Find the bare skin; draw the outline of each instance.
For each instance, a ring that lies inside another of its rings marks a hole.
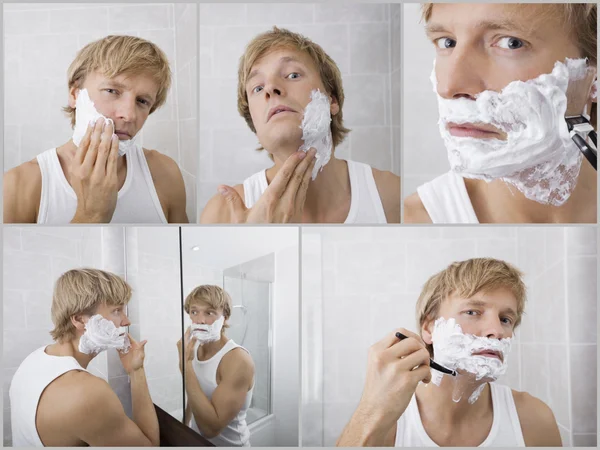
[[[36,425],[41,441],[47,446],[159,446],[159,432],[158,421],[152,400],[149,393],[143,363],[145,355],[144,350],[146,340],[139,343],[129,336],[132,347],[127,354],[119,353],[122,364],[130,378],[133,412],[133,420],[128,418],[119,399],[107,382],[87,372],[75,370],[65,373],[47,386],[39,401],[36,418]],[[84,331],[84,325],[91,316],[77,315],[71,319],[77,331],[77,337],[69,342],[51,344],[45,350],[48,355],[74,358],[85,369],[96,355],[83,354],[78,350],[79,340]],[[96,313],[113,322],[117,327],[130,325],[122,306],[111,306],[104,304],[98,307]]]
[[[250,355],[244,349],[236,348],[226,353],[220,361],[217,371],[216,380],[218,385],[210,400],[204,393],[197,378],[192,364],[196,339],[191,336],[191,331],[188,327],[185,334],[185,359],[182,353],[183,346],[181,340],[177,342],[180,364],[180,370],[185,373],[186,389],[188,401],[186,408],[184,422],[189,424],[192,417],[204,436],[208,438],[215,438],[231,422],[244,406],[247,394],[254,384],[254,364]],[[191,305],[190,313],[193,323],[211,325],[223,315],[223,308],[216,309],[203,302],[199,302]],[[199,361],[207,361],[222,349],[229,340],[223,332],[219,340],[198,346],[197,357]]]
[[[118,140],[126,140],[137,134],[145,122],[159,88],[150,76],[144,75],[118,76],[110,80],[97,71],[88,75],[81,86],[86,89],[99,112],[113,120],[115,127],[104,127],[104,120],[100,119],[77,147],[71,140],[57,148],[57,155],[67,181],[73,189],[77,197],[77,209],[71,223],[108,223],[112,218],[116,205],[117,194],[124,184],[127,173],[126,155],[119,157],[117,153]],[[38,218],[42,183],[41,172],[36,158],[8,171],[4,178],[4,223],[36,223]],[[185,189],[181,173],[177,165],[171,158],[156,151],[143,149],[162,208],[169,223],[187,223]],[[75,107],[79,89],[71,88],[69,95],[69,106]]]
[[[302,112],[310,100],[310,93],[314,89],[326,92],[318,71],[311,59],[305,52],[287,48],[278,48],[268,53],[257,61],[251,70],[246,89],[252,120],[260,143],[272,156],[274,164],[266,173],[268,183],[278,183],[278,173],[287,170],[288,164],[294,167],[299,163],[296,153],[303,143],[301,130]],[[350,181],[346,161],[335,158],[335,148],[331,159],[314,181],[309,180],[304,193],[298,196],[292,216],[274,220],[272,216],[265,214],[253,214],[263,222],[326,223],[343,223],[347,217],[351,203]],[[238,203],[243,205],[244,193],[243,185],[230,186],[220,186],[219,190],[228,192],[215,195],[208,203],[200,218],[200,223],[226,223],[237,222],[241,214],[230,211],[229,203]],[[381,198],[387,221],[391,223],[400,223],[400,178],[390,172],[373,169],[374,180]],[[339,104],[335,96],[330,96],[332,117],[340,112]],[[282,105],[294,110],[270,116],[272,108]],[[271,197],[262,203],[267,205],[264,210],[280,209]],[[272,196],[266,192],[262,196]]]
[[[425,344],[432,345],[431,335],[434,319],[425,323],[419,336],[402,329],[409,338],[399,342],[392,333],[371,348],[364,391],[358,407],[336,444],[340,446],[395,446],[397,422],[406,409],[412,396],[416,395],[417,404],[423,425],[429,437],[440,446],[478,446],[485,440],[491,430],[493,415],[490,387],[486,385],[477,401],[472,405],[465,401],[478,386],[491,380],[457,379],[464,388],[463,400],[455,402],[451,399],[455,383],[445,376],[439,387],[427,384],[429,371],[429,356]],[[511,292],[504,288],[485,294],[480,293],[469,299],[451,296],[443,301],[440,306],[439,317],[454,317],[465,333],[499,339],[512,336],[516,318],[517,300]],[[524,392],[512,391],[526,446],[560,446],[562,441],[551,409],[540,400]],[[400,366],[407,358],[420,353],[428,360],[413,365],[414,360],[404,366],[419,367],[407,372],[400,370]],[[408,348],[413,349],[413,353],[407,352]],[[404,383],[400,380],[411,380]]]
[[[581,58],[582,54],[571,32],[562,25],[560,16],[556,17],[547,13],[541,14],[541,5],[481,4],[474,5],[455,4],[435,4],[426,27],[428,37],[436,46],[436,71],[439,95],[447,99],[466,98],[473,99],[475,95],[485,90],[500,91],[512,81],[533,79],[544,73],[550,73],[556,61],[564,61],[566,57]],[[575,189],[568,200],[560,207],[544,205],[528,199],[515,188],[500,180],[489,183],[481,180],[465,179],[466,188],[479,222],[484,223],[595,223],[597,216],[597,173],[584,158]],[[431,223],[431,219],[417,193],[413,193],[404,200],[404,223]],[[570,102],[568,110],[582,112],[585,103],[575,105]],[[588,100],[588,112],[592,105]]]

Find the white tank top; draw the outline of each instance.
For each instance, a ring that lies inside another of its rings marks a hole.
[[[199,343],[195,346],[193,364],[194,370],[202,390],[209,400],[212,400],[212,395],[217,387],[217,371],[220,363],[225,354],[236,348],[241,348],[249,353],[245,348],[237,344],[231,339],[215,355],[208,360],[199,362],[197,354]],[[246,413],[250,406],[255,382],[252,387],[247,393],[245,402],[241,410],[227,426],[223,429],[219,435],[213,438],[208,438],[209,441],[217,446],[250,446],[250,432],[246,423]],[[192,417],[191,424],[191,428],[202,434],[194,418]]]
[[[524,447],[525,445],[520,423],[511,388],[506,386],[490,382],[493,410],[493,423],[489,434],[479,447]],[[397,426],[395,447],[439,447],[426,432],[421,420],[415,394],[404,413],[397,422]]]
[[[16,447],[40,447],[44,446],[38,434],[36,426],[36,416],[39,400],[46,387],[56,379],[65,373],[73,370],[88,371],[81,367],[75,358],[67,356],[52,356],[45,353],[46,345],[30,354],[21,364],[13,376],[9,391],[11,413],[12,445]]]
[[[468,223],[472,224],[479,223],[467,191],[463,178],[452,171],[450,171],[420,186],[417,191],[419,196],[433,223],[442,223],[446,224],[455,223]]]
[[[349,173],[351,192],[351,203],[348,215],[344,222],[345,224],[366,223],[387,223],[386,217],[373,175],[372,168],[366,164],[348,160],[347,162]],[[267,188],[268,184],[265,169],[246,179],[243,183],[244,189],[245,203],[247,208],[251,208],[258,200]]]
[[[137,145],[127,152],[127,172],[124,184],[118,193],[118,198],[116,208],[110,223],[168,223],[160,203],[142,147]],[[64,173],[57,155],[56,147],[36,156],[41,171],[42,179],[41,198],[37,222],[43,224],[66,224],[71,221],[75,213],[77,205],[77,198]]]

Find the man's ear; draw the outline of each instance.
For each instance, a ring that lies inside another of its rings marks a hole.
[[[338,114],[340,110],[340,107],[337,99],[335,96],[331,96],[330,99],[330,111],[332,116],[334,116]]]
[[[68,103],[71,108],[75,108],[76,106],[77,97],[79,93],[80,89],[78,87],[74,86],[69,89],[68,102]]]
[[[70,320],[73,325],[78,331],[85,332],[85,323],[83,319],[84,316],[82,314],[79,314],[71,316]]]
[[[432,345],[432,335],[434,323],[434,319],[426,319],[421,328],[420,333],[421,331],[421,336],[426,345]]]

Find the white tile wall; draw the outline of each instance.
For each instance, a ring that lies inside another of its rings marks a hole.
[[[399,61],[394,69],[390,47],[392,20],[389,4],[270,4],[200,4],[200,126],[201,130],[200,153],[200,178],[198,192],[198,213],[215,193],[218,184],[239,184],[247,177],[272,164],[265,152],[255,152],[259,142],[237,111],[237,70],[239,58],[252,38],[276,25],[305,35],[323,47],[336,62],[342,73],[346,101],[343,108],[345,125],[353,130],[335,152],[338,156],[364,162],[382,170],[391,170],[399,174],[399,144],[392,140],[392,127],[399,127],[399,117],[395,117],[392,111],[391,88],[399,95]],[[398,8],[394,8],[394,18],[399,19]],[[397,109],[399,104],[394,102],[393,107]],[[393,76],[397,81],[391,86]]]
[[[195,4],[136,4],[124,5],[107,3],[90,5],[83,3],[65,4],[47,3],[43,4],[4,4],[5,68],[5,138],[4,167],[5,171],[33,158],[38,154],[52,147],[64,144],[72,135],[70,122],[60,109],[67,104],[66,72],[78,50],[90,42],[111,34],[126,34],[145,38],[155,43],[166,53],[171,65],[173,83],[165,105],[150,116],[141,133],[141,141],[145,148],[155,149],[172,157],[178,164],[183,172],[187,195],[187,210],[190,221],[194,221],[196,215],[197,131],[197,8]],[[180,13],[175,20],[175,5]]]
[[[517,390],[526,391],[548,403],[555,415],[565,443],[595,445],[596,419],[596,234],[586,228],[448,227],[358,228],[311,227],[303,229],[303,240],[313,244],[306,255],[308,262],[317,259],[314,239],[320,239],[320,260],[323,265],[305,265],[303,273],[303,303],[312,304],[313,315],[322,316],[323,324],[315,334],[322,334],[322,339],[311,338],[303,343],[304,377],[311,378],[303,383],[311,388],[311,397],[303,396],[303,405],[315,415],[306,419],[310,445],[333,445],[357,404],[363,387],[368,347],[396,326],[416,329],[415,304],[422,285],[432,275],[453,261],[476,257],[495,257],[504,259],[523,270],[529,290],[529,297],[521,327],[517,329],[515,343],[508,372],[500,381]],[[322,361],[308,358],[308,354],[319,350],[319,345],[323,347]]]

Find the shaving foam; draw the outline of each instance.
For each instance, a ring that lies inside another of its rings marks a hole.
[[[191,333],[194,338],[202,345],[211,342],[218,341],[221,337],[221,331],[223,327],[224,323],[224,316],[219,317],[212,325],[204,324],[192,324],[191,329]]]
[[[101,314],[96,314],[89,319],[85,326],[85,332],[80,338],[78,347],[79,351],[85,354],[97,354],[110,348],[114,348],[126,354],[130,348],[130,342],[127,333],[127,327],[121,327],[117,328],[112,321],[105,319]]]
[[[465,377],[460,374],[466,372],[475,376],[472,384],[480,380],[489,381],[494,381],[506,372],[508,364],[508,356],[511,346],[511,338],[495,339],[469,334],[465,334],[453,318],[447,320],[443,317],[436,319],[432,336],[435,361],[448,368],[459,372],[456,378],[453,400],[459,401],[468,382],[473,377]],[[473,355],[484,350],[499,352],[503,359],[481,355]],[[470,404],[476,401],[483,389],[484,383],[475,389],[469,399]],[[441,373],[432,369],[432,382],[439,386],[443,377]],[[461,377],[460,384],[457,377]]]
[[[76,118],[76,122],[73,134],[72,139],[76,146],[78,147],[86,132],[88,126],[90,123],[94,123],[100,118],[104,118],[106,121],[111,123],[114,131],[114,121],[104,116],[97,111],[89,96],[87,89],[80,89],[77,97],[75,110]],[[119,140],[119,156],[123,156],[138,144],[135,136],[129,140]]]
[[[438,95],[439,115],[439,129],[447,149],[451,170],[464,177],[489,181],[500,179],[514,186],[528,198],[540,203],[560,206],[568,199],[575,187],[582,160],[582,155],[570,137],[565,119],[567,104],[566,94],[569,83],[586,77],[589,69],[586,59],[568,59],[564,62],[556,62],[552,72],[527,81],[512,81],[500,92],[484,91],[476,95],[474,100],[465,98],[445,99]],[[447,128],[449,122],[457,124],[489,124],[506,133],[506,140],[486,138],[460,137],[451,136]],[[437,81],[434,69],[430,78],[437,95]]]
[[[304,110],[304,115],[301,126],[303,134],[302,139],[304,143],[299,149],[307,153],[311,147],[316,149],[315,164],[312,174],[312,180],[316,179],[318,172],[330,161],[333,145],[331,129],[330,125],[331,121],[330,100],[328,96],[316,89],[311,92],[311,100]]]

